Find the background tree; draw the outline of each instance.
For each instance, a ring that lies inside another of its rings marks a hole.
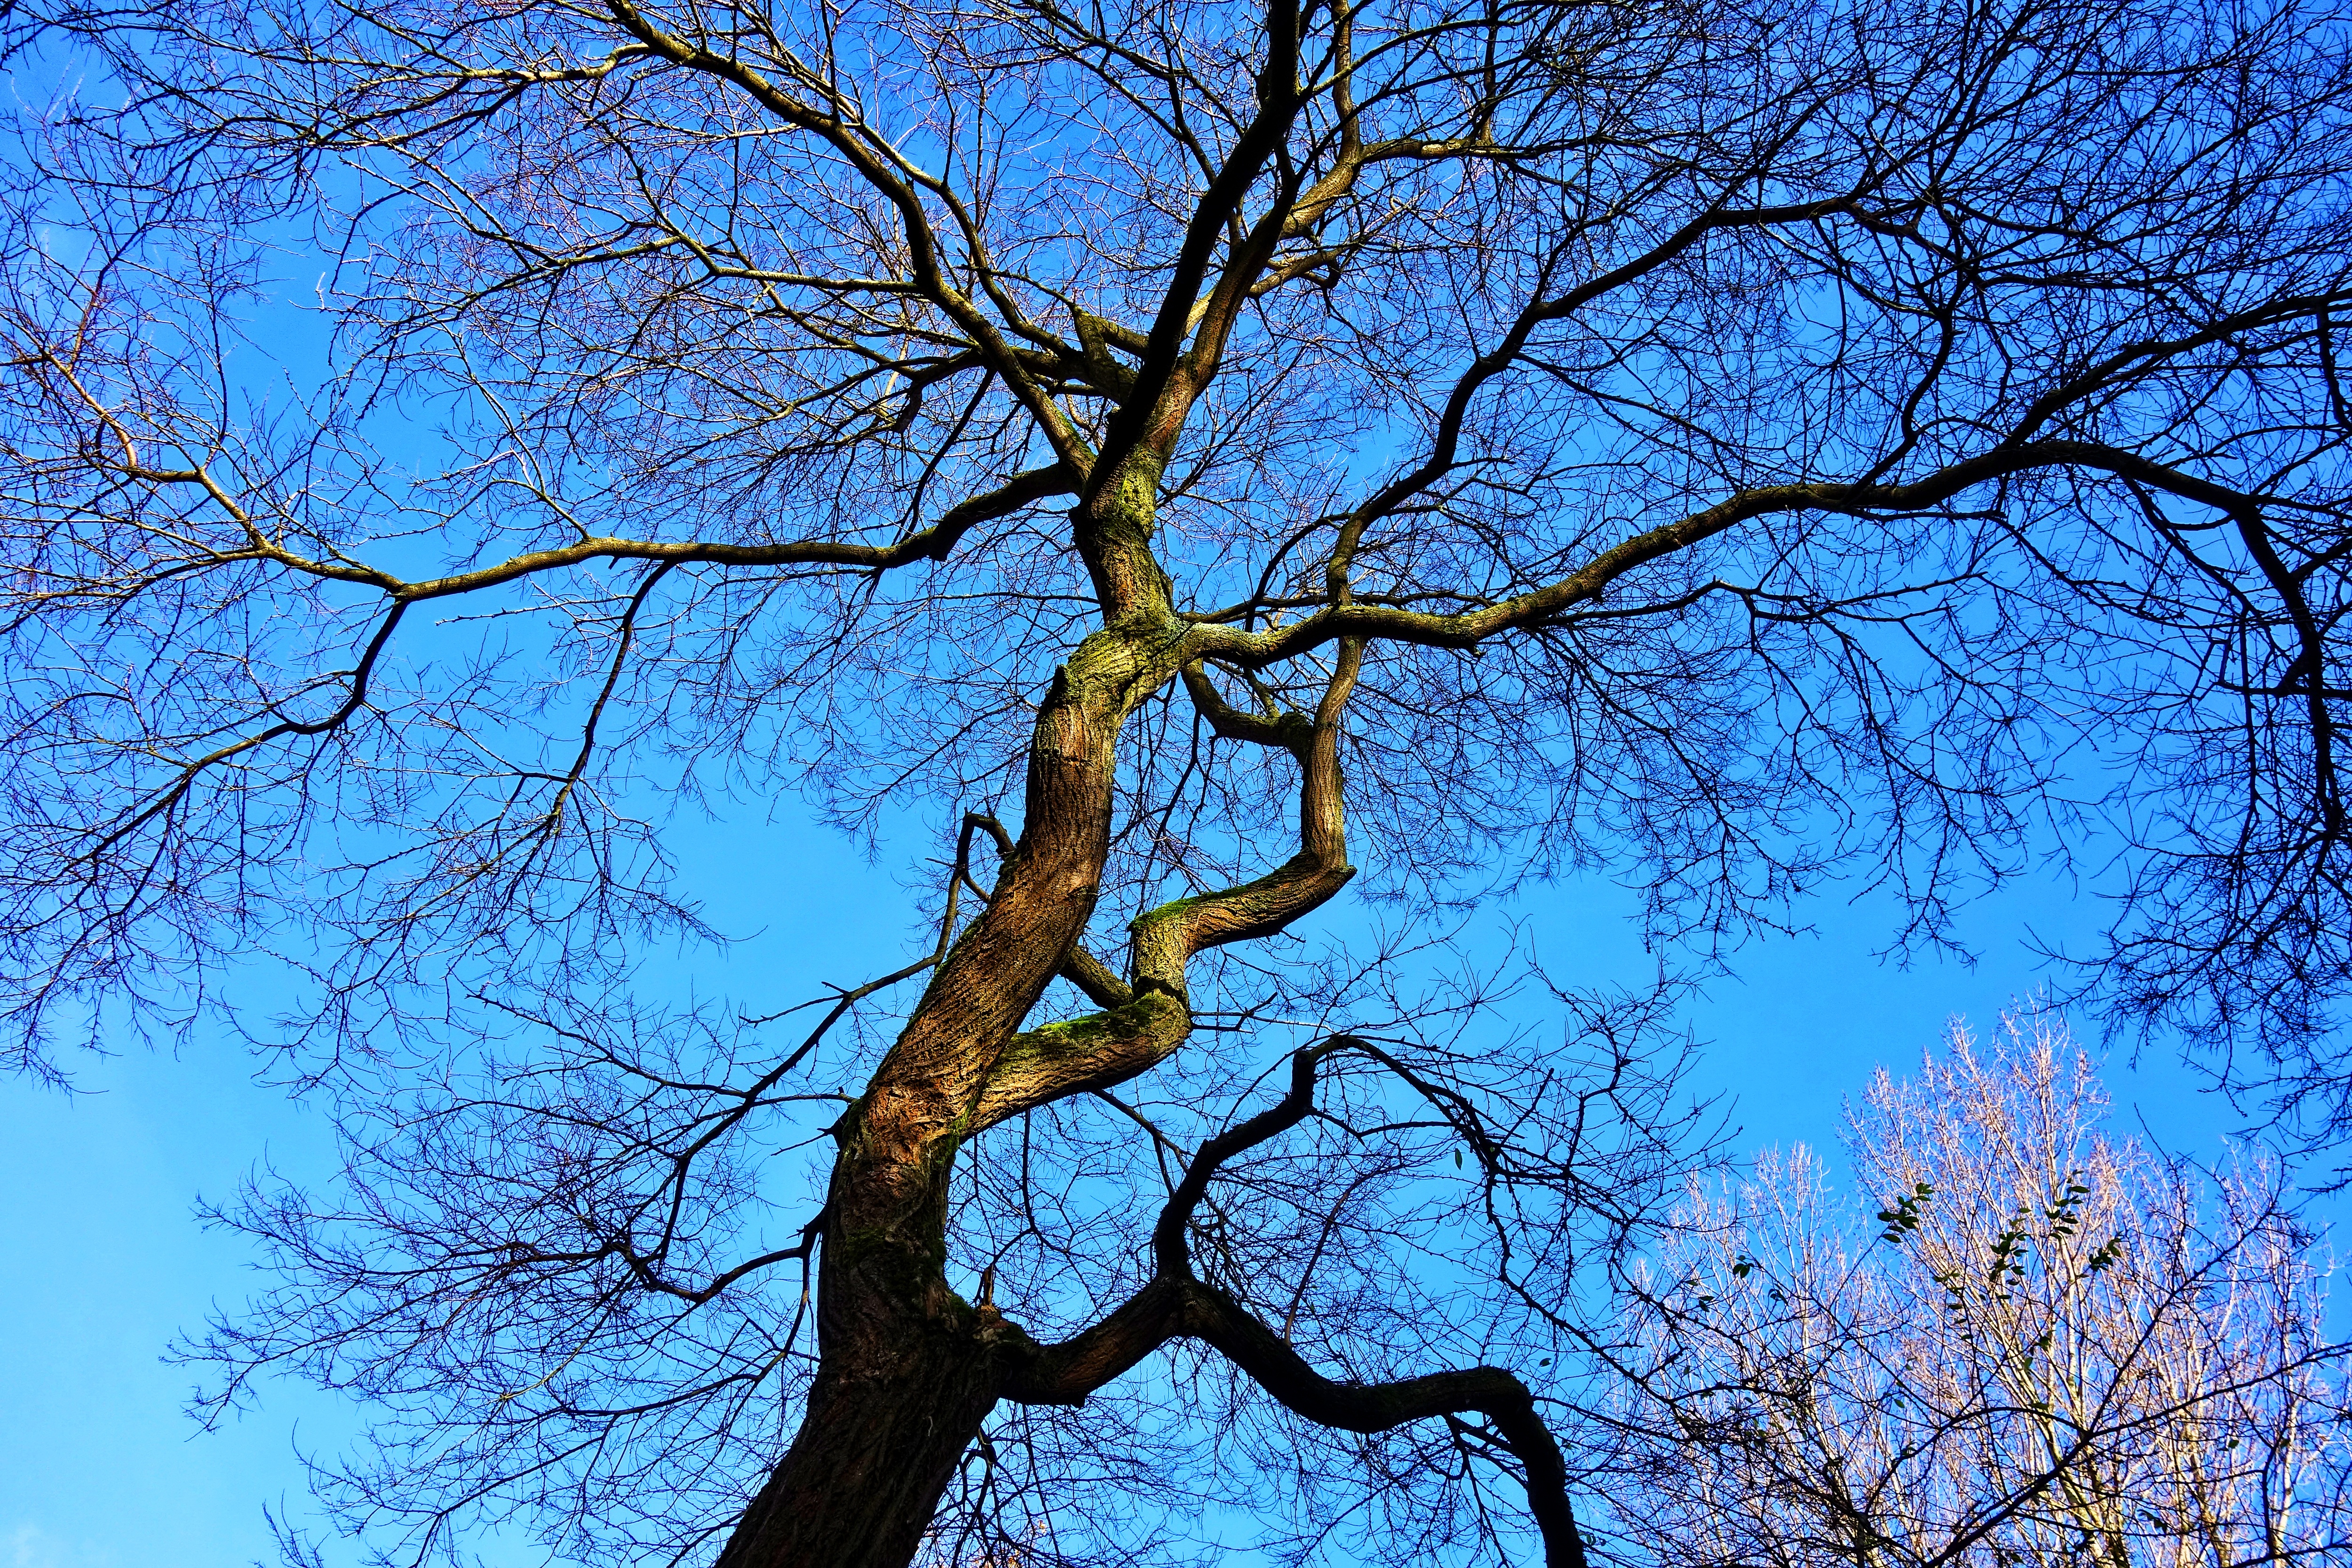
[[[1662,1250],[1633,1330],[1655,1366],[1628,1405],[1633,1501],[1658,1561],[1698,1564],[1992,1564],[2187,1568],[2337,1561],[2352,1543],[2344,1352],[2324,1331],[2326,1261],[2294,1221],[2274,1166],[2240,1158],[2210,1180],[2101,1130],[2106,1101],[2090,1062],[2049,1014],[2008,1019],[1989,1049],[1959,1027],[1911,1082],[1879,1074],[1851,1119],[1847,1152],[1858,1187],[1892,1195],[1874,1226],[1831,1191],[1819,1159],[1804,1149],[1759,1160],[1750,1181],[1692,1200],[1686,1230]]]
[[[1567,1053],[1480,1034],[1480,984],[1425,994],[1393,961],[1444,910],[1526,874],[1610,868],[1643,890],[1656,940],[1735,938],[1839,869],[1891,883],[1933,943],[1957,898],[2106,821],[2126,850],[2108,993],[2126,1015],[2185,1027],[2323,1132],[2347,1108],[2326,1045],[2351,972],[2340,769],[2347,542],[2336,317],[2352,296],[2343,17],[2326,5],[1785,4],[715,5],[575,0],[67,4],[12,12],[21,83],[5,266],[6,746],[0,749],[0,962],[21,1059],[53,1071],[60,1032],[194,1016],[230,960],[272,953],[308,996],[262,1030],[344,1115],[352,1179],[341,1194],[263,1190],[235,1215],[272,1246],[286,1284],[215,1342],[228,1383],[283,1363],[378,1402],[383,1451],[344,1496],[425,1551],[467,1516],[530,1517],[569,1553],[719,1551],[723,1563],[898,1563],[1058,1496],[1057,1523],[1142,1549],[1080,1483],[1206,1470],[1300,1492],[1301,1547],[1423,1555],[1536,1531],[1552,1563],[1580,1561],[1556,1415],[1584,1266],[1610,1259],[1675,1160],[1671,1085],[1637,1044],[1645,1003],[1584,1004]],[[936,856],[916,947],[827,1009],[898,1005],[862,1033],[786,1035],[662,993],[642,960],[698,921],[662,854],[664,814],[803,792],[835,821]],[[1321,955],[1296,935],[1363,860],[1393,937]],[[1022,1554],[1065,1550],[1041,1520],[1004,1526]]]

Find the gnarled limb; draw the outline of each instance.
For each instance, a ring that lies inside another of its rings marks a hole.
[[[1134,958],[1138,986],[1166,985],[1182,994],[1184,967],[1192,956],[1206,948],[1273,933],[1333,896],[1355,874],[1346,857],[1342,780],[1337,754],[1340,717],[1361,669],[1362,644],[1343,639],[1333,671],[1311,723],[1290,714],[1280,721],[1283,742],[1300,760],[1300,850],[1276,870],[1239,887],[1165,905],[1140,917],[1134,926]]]
[[[1522,1468],[1531,1513],[1544,1540],[1546,1568],[1583,1568],[1587,1561],[1567,1492],[1567,1469],[1557,1441],[1535,1410],[1531,1393],[1517,1376],[1502,1369],[1480,1365],[1379,1384],[1343,1383],[1323,1376],[1275,1332],[1223,1291],[1192,1279],[1161,1275],[1100,1321],[1066,1342],[1040,1348],[1009,1375],[1003,1395],[1022,1403],[1076,1405],[1175,1338],[1194,1338],[1213,1346],[1291,1412],[1324,1426],[1370,1435],[1435,1416],[1478,1414]]]
[[[976,1131],[1055,1100],[1123,1083],[1169,1058],[1191,1036],[1192,1021],[1189,1005],[1166,989],[1138,989],[1127,1004],[1066,1022],[1050,1024],[1015,1035],[999,1056],[968,1122],[969,1131]]]
[[[1567,1469],[1557,1441],[1534,1408],[1532,1394],[1517,1377],[1504,1369],[1481,1366],[1372,1384],[1338,1383],[1315,1371],[1291,1346],[1223,1292],[1193,1280],[1182,1286],[1182,1332],[1211,1344],[1293,1413],[1324,1426],[1366,1434],[1386,1431],[1416,1420],[1474,1412],[1485,1415],[1494,1434],[1522,1467],[1530,1511],[1545,1542],[1545,1568],[1585,1568],[1586,1559],[1567,1493]]]
[[[1396,1066],[1383,1050],[1354,1037],[1339,1036],[1293,1053],[1289,1088],[1280,1100],[1202,1144],[1154,1226],[1155,1278],[1124,1304],[1072,1339],[1035,1350],[1011,1368],[1004,1395],[1026,1403],[1076,1404],[1175,1337],[1195,1338],[1213,1347],[1294,1414],[1329,1428],[1370,1434],[1436,1416],[1476,1413],[1522,1468],[1531,1513],[1544,1540],[1546,1568],[1585,1568],[1586,1558],[1568,1497],[1566,1464],[1527,1386],[1509,1371],[1484,1365],[1378,1384],[1342,1383],[1322,1375],[1283,1338],[1227,1293],[1196,1278],[1191,1266],[1185,1233],[1209,1183],[1226,1162],[1278,1136],[1313,1113],[1316,1068],[1330,1056],[1355,1050]]]
[[[1059,968],[1105,1006],[1104,1012],[1018,1034],[1003,1048],[968,1122],[973,1131],[1064,1096],[1116,1086],[1165,1059],[1190,1037],[1192,1019],[1184,973],[1191,958],[1206,948],[1277,931],[1327,900],[1354,875],[1347,860],[1338,743],[1341,717],[1361,665],[1361,646],[1346,642],[1312,721],[1294,714],[1286,731],[1300,763],[1300,850],[1279,868],[1245,884],[1161,906],[1139,918],[1131,927],[1132,989],[1074,945]]]

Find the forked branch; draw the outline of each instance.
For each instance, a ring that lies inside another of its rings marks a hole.
[[[1190,959],[1207,948],[1278,932],[1335,895],[1355,873],[1348,862],[1338,744],[1342,715],[1361,667],[1361,644],[1345,641],[1312,721],[1293,714],[1289,733],[1299,766],[1300,850],[1278,868],[1247,883],[1160,906],[1131,925],[1132,986],[1080,948],[1074,947],[1058,970],[1105,1009],[1098,1014],[1021,1033],[1006,1045],[971,1116],[972,1131],[1068,1095],[1113,1087],[1161,1062],[1189,1037],[1192,1019],[1185,977]]]
[[[1521,1468],[1532,1515],[1543,1538],[1547,1568],[1585,1568],[1586,1559],[1568,1498],[1566,1464],[1526,1384],[1507,1370],[1484,1365],[1372,1384],[1328,1378],[1230,1294],[1199,1279],[1192,1269],[1186,1238],[1192,1217],[1216,1173],[1229,1161],[1281,1135],[1314,1112],[1315,1077],[1320,1062],[1343,1052],[1360,1052],[1394,1067],[1387,1053],[1354,1037],[1336,1036],[1293,1053],[1289,1088],[1279,1101],[1210,1140],[1196,1152],[1154,1227],[1155,1278],[1126,1303],[1071,1340],[1039,1349],[1015,1371],[1005,1394],[1024,1403],[1076,1404],[1173,1338],[1193,1338],[1211,1345],[1294,1414],[1329,1428],[1370,1434],[1441,1415],[1479,1415]]]

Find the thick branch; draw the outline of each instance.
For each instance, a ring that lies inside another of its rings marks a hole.
[[[1101,961],[1075,944],[1058,973],[1105,1011],[1126,1006],[1134,1000],[1134,991]]]
[[[1337,893],[1355,873],[1347,861],[1341,773],[1338,754],[1340,718],[1360,672],[1362,644],[1351,638],[1341,643],[1334,671],[1310,723],[1298,715],[1287,715],[1282,731],[1300,765],[1300,851],[1280,868],[1244,885],[1162,906],[1139,918],[1134,928],[1135,971],[1139,988],[1160,984],[1182,994],[1184,969],[1192,956],[1208,948],[1277,932]]]
[[[1194,663],[1182,672],[1182,679],[1195,709],[1219,737],[1286,749],[1299,754],[1311,734],[1311,722],[1303,713],[1275,709],[1271,698],[1264,698],[1262,710],[1255,712],[1237,708],[1226,700],[1209,678],[1203,665]]]
[[[1602,552],[1576,573],[1529,592],[1474,610],[1447,615],[1343,600],[1295,622],[1254,633],[1202,623],[1202,654],[1244,668],[1264,667],[1341,638],[1380,638],[1424,646],[1468,648],[1496,636],[1549,624],[1580,603],[1598,600],[1613,582],[1643,564],[1685,550],[1757,517],[1794,511],[1908,512],[1937,506],[1978,485],[2040,468],[2072,467],[2108,472],[2234,514],[2254,499],[2125,450],[2083,441],[2053,440],[2002,448],[1951,465],[1910,484],[1824,483],[1763,487],[1740,492],[1717,505],[1635,536]]]
[[[1324,1426],[1362,1433],[1382,1432],[1423,1418],[1472,1412],[1480,1414],[1522,1467],[1531,1513],[1544,1539],[1546,1568],[1585,1568],[1586,1559],[1568,1497],[1566,1467],[1556,1439],[1536,1412],[1529,1389],[1507,1370],[1486,1366],[1439,1373],[1383,1384],[1347,1384],[1323,1377],[1276,1333],[1221,1290],[1190,1280],[1182,1288],[1182,1332],[1211,1344],[1293,1413]]]
[[[1189,1037],[1192,1020],[1184,973],[1191,958],[1206,948],[1276,932],[1332,897],[1354,874],[1346,858],[1341,778],[1337,756],[1340,719],[1360,668],[1361,644],[1347,641],[1312,721],[1297,715],[1295,752],[1300,760],[1300,850],[1282,866],[1249,883],[1161,906],[1139,918],[1130,929],[1135,983],[1130,990],[1075,946],[1059,969],[1106,1007],[1102,1013],[1017,1034],[1002,1053],[971,1115],[970,1131],[995,1124],[1025,1110],[1077,1093],[1117,1086],[1166,1059]]]
[[[1028,1403],[1076,1404],[1173,1337],[1194,1337],[1213,1346],[1293,1413],[1328,1427],[1372,1434],[1433,1416],[1477,1413],[1522,1467],[1532,1514],[1545,1541],[1547,1568],[1584,1568],[1586,1560],[1568,1498],[1566,1465],[1526,1385],[1506,1370],[1483,1366],[1371,1384],[1337,1382],[1317,1372],[1292,1346],[1225,1292],[1199,1280],[1192,1272],[1185,1238],[1190,1219],[1215,1173],[1234,1156],[1272,1140],[1312,1113],[1315,1073],[1322,1059],[1344,1050],[1363,1050],[1386,1060],[1385,1053],[1347,1036],[1293,1053],[1291,1083],[1281,1101],[1203,1143],[1163,1211],[1153,1235],[1156,1278],[1120,1308],[1069,1341],[1039,1349],[1013,1372],[1005,1395]]]
[[[965,1131],[974,1132],[1035,1107],[1076,1094],[1115,1087],[1168,1058],[1191,1035],[1190,1006],[1164,989],[1132,992],[1129,1002],[1075,1020],[1050,1024],[1013,1036],[991,1069]]]
[[[1185,1282],[1162,1277],[1156,1279],[1111,1313],[1069,1340],[1037,1348],[1033,1355],[1010,1369],[1004,1396],[1024,1404],[1083,1405],[1087,1397],[1139,1363],[1148,1355],[1184,1331]]]

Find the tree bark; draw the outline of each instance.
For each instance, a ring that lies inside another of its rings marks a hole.
[[[993,1313],[962,1309],[963,1321],[913,1326],[887,1359],[864,1357],[856,1368],[838,1367],[830,1356],[813,1390],[795,1441],[740,1520],[719,1560],[719,1568],[901,1568],[914,1558],[961,1457],[996,1402],[1003,1373],[992,1343]]]
[[[1116,739],[1128,714],[1197,659],[1195,628],[1173,616],[1149,542],[1157,463],[1137,458],[1136,472],[1092,490],[1083,521],[1088,562],[1111,616],[1053,674],[1029,743],[1024,823],[984,909],[946,954],[901,1034],[835,1131],[841,1142],[824,1220],[816,1308],[821,1367],[800,1433],[728,1541],[719,1568],[901,1568],[915,1556],[961,1455],[1006,1387],[1030,1376],[1038,1347],[986,1303],[968,1305],[946,1285],[948,1171],[965,1139],[1026,1109],[1133,1077],[1171,1055],[1192,1030],[1184,966],[1202,949],[1279,931],[1349,881],[1336,738],[1360,663],[1360,644],[1345,642],[1317,713],[1261,719],[1214,703],[1220,731],[1290,751],[1301,766],[1299,851],[1255,880],[1150,910],[1131,924],[1128,981],[1085,956],[1076,945],[1097,901],[1109,848]],[[1075,1023],[1021,1029],[1051,978],[1070,969],[1104,1010]],[[1166,1289],[1121,1328],[1151,1322],[1119,1363],[1183,1330]]]
[[[1155,995],[1098,1015],[1087,1027],[1020,1033],[1022,1023],[1070,954],[1093,910],[1108,849],[1115,736],[1135,702],[1175,676],[1171,640],[1103,630],[1087,638],[1055,673],[1032,733],[1023,833],[1005,860],[987,906],[945,956],[907,1026],[835,1131],[841,1143],[824,1227],[817,1304],[820,1369],[799,1434],[739,1523],[719,1558],[720,1568],[903,1568],[916,1554],[957,1465],[1003,1388],[1008,1361],[1034,1348],[990,1307],[967,1305],[946,1284],[947,1181],[961,1143],[987,1124],[1098,1077],[1132,1076],[1181,1044],[1191,1022],[1180,998]]]

